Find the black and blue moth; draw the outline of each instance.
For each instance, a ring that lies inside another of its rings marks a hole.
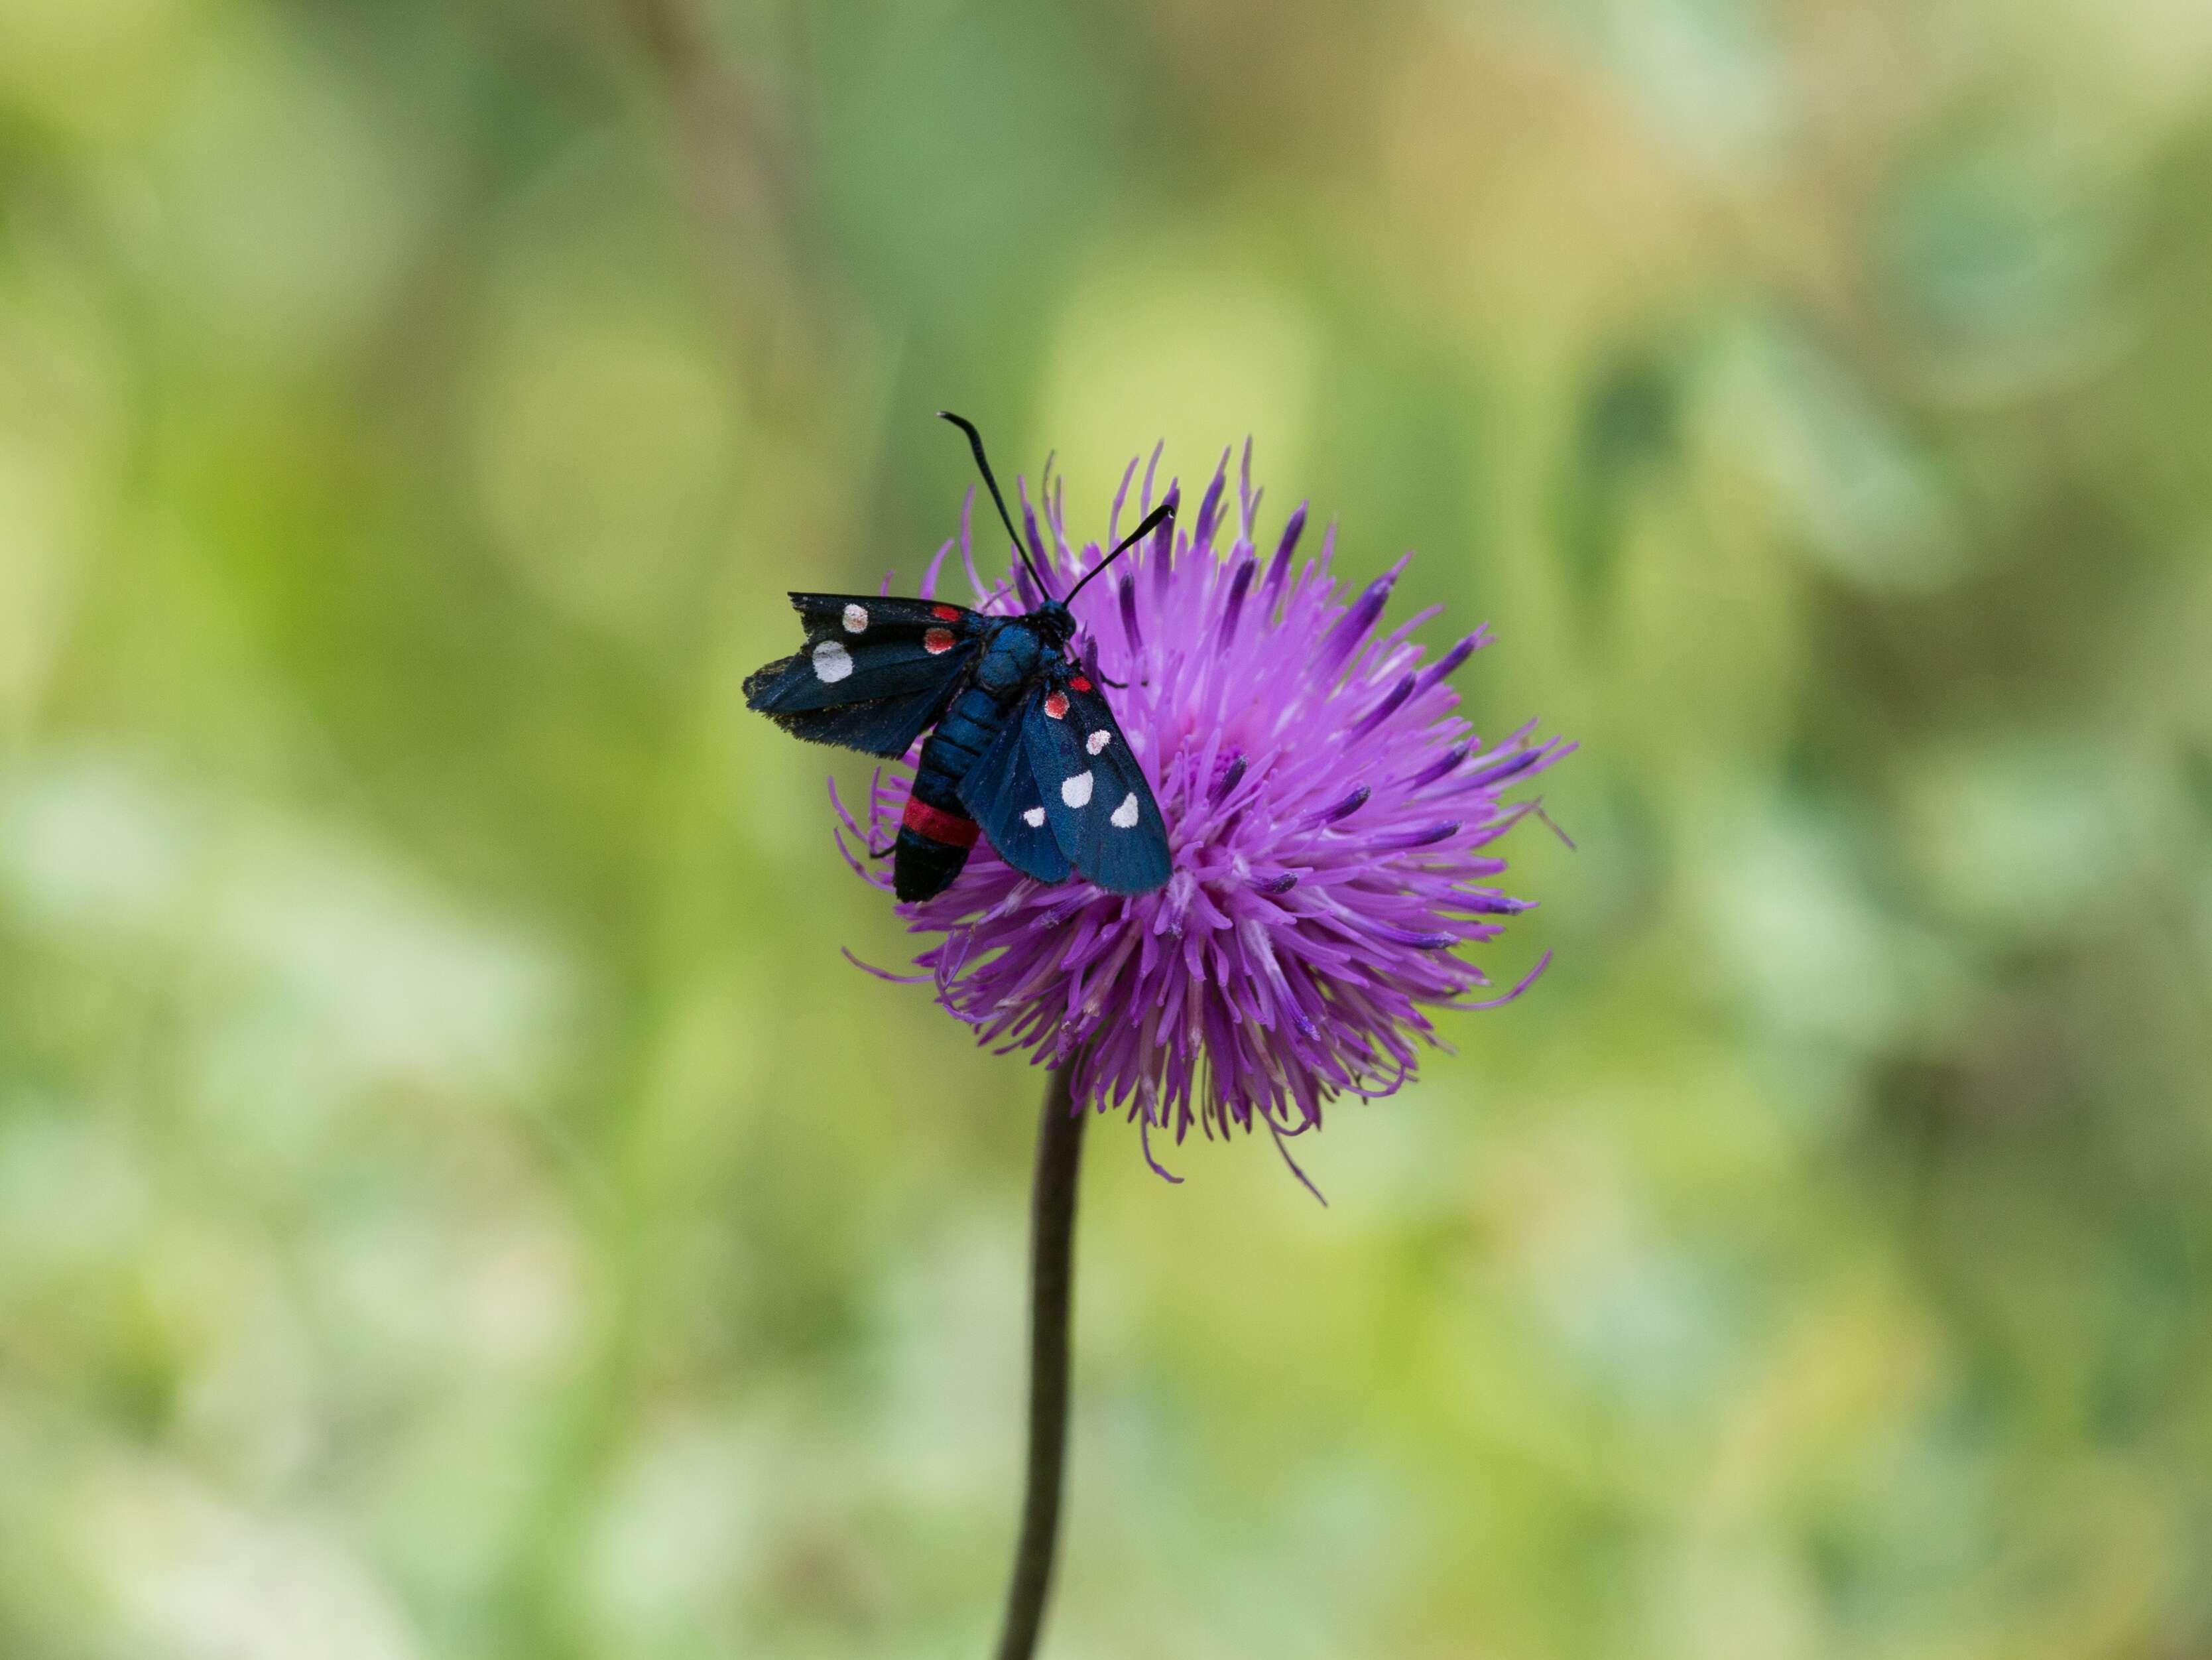
[[[789,596],[807,632],[801,651],[760,668],[744,682],[748,704],[799,738],[892,758],[928,732],[893,851],[894,892],[905,902],[939,894],[958,876],[980,832],[1013,869],[1045,884],[1079,877],[1110,891],[1135,894],[1163,886],[1171,872],[1164,823],[1146,776],[1090,672],[1067,655],[1077,628],[1066,602],[1048,599],[1027,614],[1006,617],[923,599],[796,593]],[[1003,521],[1007,517],[974,428],[950,415],[968,434]],[[1109,562],[1173,513],[1164,506],[1107,556]]]

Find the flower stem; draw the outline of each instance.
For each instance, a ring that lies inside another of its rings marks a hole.
[[[1083,1134],[1087,1113],[1074,1111],[1072,1091],[1075,1066],[1073,1059],[1053,1070],[1041,1118],[1031,1204],[1030,1389],[1024,1504],[997,1660],[1030,1660],[1036,1645],[1050,1586],[1061,1501],[1067,1422],[1070,1316],[1073,1301],[1074,1228]]]

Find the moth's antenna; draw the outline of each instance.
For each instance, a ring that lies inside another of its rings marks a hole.
[[[1100,574],[1113,560],[1153,530],[1163,520],[1172,522],[1176,510],[1175,502],[1163,502],[1126,538],[1102,559],[1100,562],[1080,578],[1062,601],[1063,605],[1070,604],[1085,584]]]
[[[977,465],[1017,553],[1041,597],[1049,598],[1050,593],[1031,561],[1023,538],[1016,531],[987,459],[981,437],[975,425],[962,417],[947,410],[939,410],[939,417],[961,429],[967,435]]]

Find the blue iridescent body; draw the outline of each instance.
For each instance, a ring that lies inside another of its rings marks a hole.
[[[911,799],[941,814],[963,817],[960,787],[1000,737],[1029,682],[1048,654],[1042,623],[1072,633],[1072,617],[1055,604],[1049,608],[1057,616],[988,622],[970,684],[956,696],[922,747]],[[969,848],[957,840],[941,840],[927,828],[902,822],[894,848],[894,891],[902,898],[924,897],[948,885],[965,863]]]

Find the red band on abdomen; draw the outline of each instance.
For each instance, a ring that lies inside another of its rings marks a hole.
[[[965,816],[946,812],[931,806],[914,796],[909,796],[902,818],[902,825],[939,843],[963,848],[971,848],[979,836],[978,824]]]

